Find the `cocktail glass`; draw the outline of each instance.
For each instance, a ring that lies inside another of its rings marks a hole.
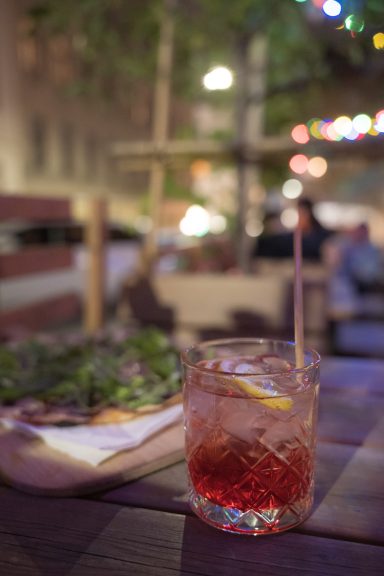
[[[304,367],[295,369],[295,343],[265,339],[237,338],[205,342],[189,348],[182,353],[184,380],[184,414],[187,462],[190,487],[189,499],[192,510],[205,522],[225,531],[253,535],[277,533],[294,527],[308,517],[312,508],[314,487],[314,459],[316,436],[320,356],[313,349],[304,350]]]

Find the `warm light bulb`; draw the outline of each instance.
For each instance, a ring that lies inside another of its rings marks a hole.
[[[345,137],[353,130],[352,121],[348,116],[340,116],[334,121],[333,125],[336,132],[337,133],[342,136]]]
[[[376,122],[374,126],[375,130],[380,133],[384,133],[384,110],[380,110],[376,115]]]
[[[357,33],[362,32],[365,26],[365,23],[362,17],[359,16],[354,14],[351,14],[345,18],[344,22],[346,29],[354,33]]]
[[[301,154],[297,154],[290,159],[289,165],[292,171],[298,174],[303,174],[306,172],[308,164],[308,159],[305,155]]]
[[[184,217],[180,222],[179,226],[180,230],[184,235],[191,236],[203,236],[208,233],[209,229],[209,220],[210,220],[208,212],[201,206],[197,205],[193,205],[188,208]]]
[[[377,32],[372,38],[373,44],[375,48],[375,49],[380,50],[384,49],[384,33],[381,32]]]
[[[298,221],[298,213],[296,209],[294,208],[286,208],[281,214],[280,219],[281,223],[287,228],[292,229],[297,225]]]
[[[203,78],[203,84],[206,89],[210,91],[219,90],[225,90],[231,87],[233,83],[233,75],[231,71],[227,68],[222,66],[218,66],[210,70]]]
[[[314,177],[319,178],[323,176],[327,171],[328,165],[327,167],[327,162],[323,157],[317,156],[319,157],[314,157],[309,160],[308,165],[308,173]]]
[[[288,199],[293,199],[297,198],[302,194],[303,190],[303,185],[300,180],[294,179],[289,179],[283,184],[282,189],[282,195]]]
[[[342,7],[340,3],[336,0],[328,0],[323,4],[322,9],[325,14],[330,17],[336,17],[341,14]]]
[[[359,114],[353,118],[352,123],[353,128],[358,132],[362,134],[364,134],[368,133],[370,129],[372,124],[371,119],[368,115],[364,114]]]
[[[301,124],[294,127],[291,132],[292,139],[296,142],[302,144],[306,144],[309,140],[310,139],[307,126],[305,124]]]

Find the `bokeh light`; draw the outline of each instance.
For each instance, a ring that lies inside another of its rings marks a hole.
[[[300,144],[305,144],[309,141],[310,137],[309,135],[307,126],[304,124],[299,124],[292,129],[291,133],[292,139],[296,142]]]
[[[364,134],[368,133],[371,127],[372,123],[371,118],[366,114],[359,114],[353,118],[352,123],[353,129],[362,134]]]
[[[206,89],[210,91],[219,90],[225,90],[231,87],[233,83],[233,75],[230,69],[222,66],[218,66],[211,69],[203,78],[203,84]]]
[[[259,219],[251,219],[246,222],[245,226],[245,230],[248,236],[255,238],[261,235],[264,229],[264,227],[262,223]]]
[[[329,120],[328,120],[324,122],[322,122],[320,129],[320,131],[324,139],[328,140],[332,140],[333,139],[330,135],[330,131],[333,126],[333,122]]]
[[[190,166],[190,171],[191,175],[195,178],[199,178],[204,177],[210,174],[212,170],[212,166],[210,162],[206,160],[202,159],[197,159],[192,162]]]
[[[326,172],[328,167],[327,162],[324,157],[318,156],[310,159],[308,163],[308,171],[310,175],[316,178],[319,178],[325,175]]]
[[[282,211],[280,218],[280,220],[283,226],[289,229],[293,229],[297,225],[298,219],[298,214],[296,209],[294,208],[287,208]]]
[[[329,140],[334,141],[340,141],[342,138],[342,136],[336,132],[333,121],[327,127],[326,132]]]
[[[195,236],[200,237],[205,235],[209,232],[210,224],[210,219],[208,211],[200,205],[193,205],[188,208],[184,217],[180,222],[179,226],[180,230],[184,235],[189,236]]]
[[[317,139],[324,139],[324,138],[321,132],[321,128],[323,124],[322,120],[318,118],[312,118],[307,124],[308,127],[311,135]]]
[[[282,189],[282,195],[288,199],[293,199],[297,198],[302,194],[303,190],[303,186],[302,182],[296,179],[289,179],[283,184]]]
[[[354,141],[358,139],[359,137],[359,132],[358,132],[352,127],[351,131],[347,134],[344,136],[347,140]]]
[[[373,44],[376,50],[383,50],[384,48],[384,33],[380,32],[377,32],[372,38]]]
[[[308,157],[302,154],[297,154],[292,157],[289,162],[289,165],[292,171],[298,174],[303,174],[306,172],[308,165]]]
[[[374,126],[374,129],[378,131],[380,133],[384,133],[384,110],[380,110],[382,111],[377,112],[376,117],[376,122]]]
[[[339,141],[345,138],[351,141],[361,140],[365,135],[374,136],[378,136],[384,132],[384,110],[380,110],[375,114],[371,116],[365,113],[357,114],[353,119],[343,114],[334,120],[328,119],[312,118],[305,124],[300,124],[294,127],[291,133],[292,138],[297,142],[304,144],[304,131],[301,127],[306,126],[309,139],[307,143],[312,139],[334,141]],[[297,140],[302,138],[303,142]]]
[[[336,17],[340,15],[342,8],[341,4],[336,0],[326,0],[323,5],[322,7],[323,11],[327,16],[332,17]]]
[[[221,234],[226,230],[227,226],[227,221],[226,217],[220,214],[215,214],[210,217],[210,221],[209,225],[210,231],[211,233],[216,235]]]
[[[348,116],[341,116],[337,118],[336,118],[333,124],[335,129],[336,133],[344,137],[345,137],[353,130],[352,121]]]
[[[378,136],[380,132],[375,128],[375,120],[373,120],[373,124],[368,132],[369,135],[374,136]]]
[[[344,23],[347,30],[354,33],[358,33],[362,32],[365,26],[365,23],[363,18],[359,16],[354,14],[351,14],[345,18]]]

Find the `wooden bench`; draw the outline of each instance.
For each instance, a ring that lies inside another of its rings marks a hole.
[[[22,246],[18,249],[7,252],[0,253],[0,337],[6,339],[15,335],[21,335],[58,326],[75,319],[79,318],[81,305],[79,295],[76,291],[60,286],[60,281],[51,296],[42,298],[33,295],[29,298],[28,289],[40,278],[48,278],[56,274],[71,270],[74,266],[72,248],[65,246],[47,245]],[[70,201],[65,199],[55,199],[39,197],[0,195],[0,224],[22,221],[35,224],[44,222],[52,224],[71,219],[71,208]],[[8,300],[4,297],[6,292],[12,296]],[[18,300],[18,291],[24,296]]]
[[[179,273],[157,274],[145,279],[141,278],[137,284],[132,281],[126,285],[123,295],[123,301],[127,315],[145,324],[162,324],[167,317],[169,322],[168,327],[197,334],[201,337],[210,337],[236,335],[268,337],[293,338],[293,275],[274,272],[249,275],[214,273]],[[320,276],[309,275],[304,277],[304,301],[306,342],[322,351],[327,329],[325,309],[325,279]],[[131,297],[136,293],[140,293],[141,299]],[[145,298],[146,293],[150,294],[151,298]]]

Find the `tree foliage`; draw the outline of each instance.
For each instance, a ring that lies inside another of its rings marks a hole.
[[[353,39],[346,31],[335,30],[335,25],[331,20],[321,24],[308,17],[308,5],[290,0],[234,0],[227,2],[220,0],[102,0],[38,0],[31,11],[37,32],[48,34],[66,34],[70,37],[78,59],[92,71],[93,82],[89,82],[89,75],[81,87],[82,91],[117,81],[123,91],[138,80],[154,81],[161,11],[167,3],[175,7],[175,37],[173,91],[186,98],[202,97],[201,78],[211,64],[226,63],[236,68],[236,54],[240,46],[248,41],[253,34],[260,33],[267,37],[269,48],[268,55],[267,96],[271,96],[271,106],[276,112],[268,115],[272,129],[284,121],[288,111],[291,117],[300,112],[300,103],[297,98],[297,92],[306,90],[311,85],[328,77],[338,81],[339,69],[335,69],[334,61],[342,61],[344,70],[348,68],[359,70],[373,51],[370,34],[362,34]],[[366,0],[352,5],[359,5],[369,31],[375,30],[384,19],[384,4],[382,0]],[[217,101],[233,98],[233,94],[213,96]],[[286,105],[280,106],[285,99]]]

